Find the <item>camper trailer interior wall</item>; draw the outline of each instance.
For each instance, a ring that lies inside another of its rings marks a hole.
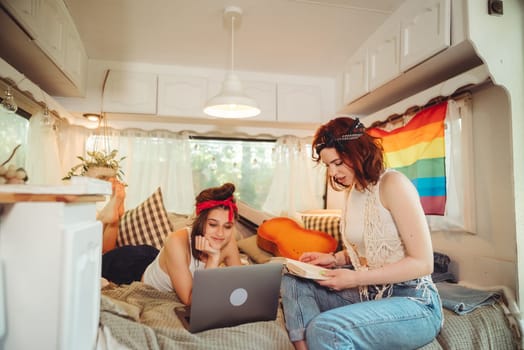
[[[113,141],[118,141],[119,155],[126,155],[125,170],[130,210],[160,186],[166,195],[164,204],[172,217],[189,215],[174,210],[192,211],[191,195],[179,200],[177,188],[190,192],[209,179],[221,179],[217,165],[223,156],[241,189],[258,192],[258,209],[246,202],[239,206],[252,227],[274,216],[291,216],[302,211],[340,208],[343,195],[327,191],[325,169],[312,165],[310,142],[316,128],[336,115],[359,116],[365,126],[436,99],[467,91],[472,114],[467,127],[472,154],[460,154],[470,165],[469,195],[475,229],[435,229],[431,234],[434,250],[450,258],[449,271],[463,284],[504,291],[510,309],[502,317],[504,332],[511,332],[505,320],[516,329],[524,329],[519,310],[524,307],[524,149],[524,63],[524,2],[520,0],[391,0],[348,1],[270,0],[264,6],[249,0],[236,0],[243,14],[242,30],[235,31],[235,70],[247,94],[257,101],[262,113],[249,119],[223,120],[202,113],[205,102],[219,93],[228,63],[229,30],[210,19],[222,17],[225,2],[210,0],[174,1],[165,0],[141,1],[115,0],[112,7],[105,0],[57,0],[35,1],[0,0],[0,90],[4,99],[5,86],[11,86],[20,124],[16,137],[0,127],[0,147],[23,138],[47,106],[57,121],[57,128],[47,128],[36,137],[32,129],[21,150],[33,169],[28,180],[42,179],[50,162],[31,161],[31,149],[53,158],[53,172],[65,174],[92,142],[96,125],[83,116],[101,111],[104,72],[111,71],[104,102]],[[54,349],[67,348],[77,340],[92,349],[99,320],[105,335],[114,331],[116,343],[119,329],[106,323],[114,306],[109,298],[118,298],[118,289],[105,289],[100,297],[99,279],[95,276],[100,257],[93,203],[37,202],[4,203],[0,225],[0,259],[3,263],[5,307],[3,344]],[[267,348],[291,348],[281,317],[236,336],[244,348],[251,346],[254,334],[268,334],[260,345]],[[202,147],[193,140],[240,142],[239,149],[221,144],[219,155],[201,152],[198,161],[192,161],[190,148]],[[138,282],[125,291],[142,295],[138,306],[149,313],[152,299],[172,306],[173,299],[148,294]],[[35,305],[37,316],[24,318],[25,300],[32,300],[35,279],[48,303]],[[29,279],[18,280],[24,269],[26,242],[36,240],[39,249],[28,247],[43,264],[29,267]],[[263,152],[241,142],[271,142]],[[217,329],[213,339],[227,339],[232,335],[228,329]],[[166,342],[183,336],[182,329],[174,328]],[[78,306],[82,312],[72,314],[66,304]],[[485,333],[493,322],[477,329]],[[253,181],[255,174],[270,179]],[[499,333],[505,341],[511,338],[507,333]],[[23,248],[7,251],[10,244]],[[490,308],[497,318],[501,310]],[[14,331],[22,324],[24,333]],[[12,261],[20,262],[13,271]],[[133,319],[132,307],[127,319]],[[463,337],[476,340],[481,336]]]

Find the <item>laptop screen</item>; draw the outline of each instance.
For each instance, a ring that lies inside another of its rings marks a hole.
[[[266,321],[276,319],[279,300],[282,271],[282,263],[272,263],[205,269],[195,271],[193,282],[192,303],[190,312],[189,327],[190,332],[197,332],[209,329],[233,326],[249,322]]]

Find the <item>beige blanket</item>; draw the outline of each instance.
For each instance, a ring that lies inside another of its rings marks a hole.
[[[175,349],[194,350],[198,349],[213,350],[257,349],[289,350],[293,349],[284,326],[282,312],[279,307],[277,319],[273,321],[250,323],[233,327],[211,330],[193,334],[189,333],[183,326],[173,311],[175,307],[183,305],[174,293],[166,293],[160,292],[140,282],[135,282],[130,285],[124,285],[118,286],[111,284],[102,290],[100,324],[104,329],[109,329],[113,337],[121,344],[131,349]]]
[[[218,329],[192,334],[184,328],[173,310],[182,304],[174,293],[164,293],[137,281],[130,285],[120,285],[110,284],[102,290],[100,324],[105,333],[108,329],[115,341],[129,349],[145,350],[143,349],[226,350],[262,350],[294,350],[284,326],[282,310],[279,308],[276,321],[250,323],[234,327]],[[435,340],[421,349],[425,350],[450,349],[515,349],[520,342],[512,332],[504,311],[499,305],[481,307],[467,315],[460,316],[446,309],[444,311],[445,320],[443,329]],[[113,350],[114,346],[105,346]]]

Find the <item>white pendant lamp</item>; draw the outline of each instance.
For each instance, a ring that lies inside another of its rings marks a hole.
[[[222,84],[222,88],[219,94],[209,100],[204,109],[204,113],[211,116],[223,118],[244,118],[253,117],[259,114],[260,110],[255,100],[247,96],[244,92],[242,84],[240,80],[234,71],[234,34],[235,22],[240,22],[242,11],[239,7],[233,6],[225,7],[224,14],[225,23],[231,23],[231,70],[226,74],[226,78]]]

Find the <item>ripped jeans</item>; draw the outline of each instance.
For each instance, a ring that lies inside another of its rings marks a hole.
[[[347,289],[340,291],[333,291],[319,285],[313,281],[284,274],[282,282],[282,300],[286,325],[291,341],[306,340],[309,350],[328,349],[416,349],[432,341],[438,334],[442,325],[442,305],[436,286],[427,278],[413,280],[392,285],[391,296],[376,300],[361,301],[358,288]]]

